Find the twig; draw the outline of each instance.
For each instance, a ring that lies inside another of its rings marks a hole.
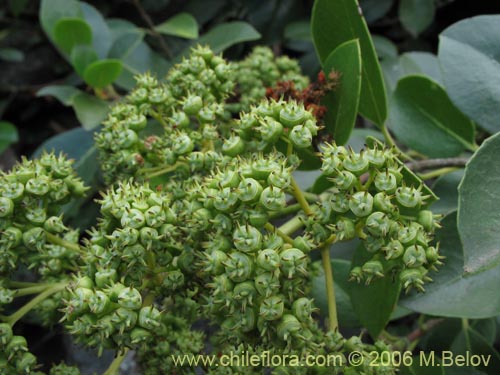
[[[445,319],[441,318],[437,319],[431,319],[426,322],[416,329],[407,335],[406,338],[410,343],[416,341],[429,331],[431,330],[443,322],[444,322]]]
[[[469,159],[465,157],[458,157],[456,158],[443,158],[422,160],[406,163],[406,166],[410,169],[416,172],[425,170],[429,169],[451,167],[464,167]]]
[[[141,17],[147,24],[151,34],[153,36],[157,39],[161,48],[166,55],[168,59],[172,59],[173,57],[171,52],[165,41],[160,33],[156,31],[154,23],[149,15],[142,6],[139,0],[130,0],[138,11]]]

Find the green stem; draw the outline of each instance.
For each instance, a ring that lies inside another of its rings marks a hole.
[[[319,201],[320,201],[320,196],[316,194],[308,192],[302,191],[302,193],[305,199],[310,203],[315,203]]]
[[[163,168],[153,173],[148,174],[147,176],[148,178],[152,178],[158,176],[171,172],[175,171],[177,168],[186,163],[180,162],[178,162],[173,165]]]
[[[386,125],[387,124],[384,124],[381,129],[382,133],[384,137],[385,141],[389,146],[394,147],[398,150],[401,155],[402,158],[406,160],[413,160],[409,155],[401,151],[397,146]]]
[[[41,302],[52,295],[63,290],[67,287],[68,283],[66,282],[64,283],[59,283],[46,290],[42,293],[37,296],[23,306],[14,313],[4,320],[12,326],[20,319],[35,307]]]
[[[9,281],[9,288],[24,288],[36,286],[40,285],[40,283],[35,282],[31,282],[13,281]]]
[[[33,294],[37,294],[42,292],[48,289],[49,288],[54,286],[54,283],[51,283],[47,284],[39,284],[35,286],[27,287],[22,288],[15,291],[15,297],[19,297],[28,295]]]
[[[77,252],[83,253],[84,251],[78,244],[70,242],[59,237],[51,233],[47,232],[46,233],[46,237],[50,243],[67,248],[68,249]]]
[[[443,168],[432,171],[427,173],[419,174],[419,177],[423,180],[427,180],[431,179],[447,174],[451,173],[460,169],[461,168],[451,167],[445,167],[447,168]]]
[[[292,192],[295,198],[302,208],[306,215],[311,216],[313,213],[310,207],[308,202],[305,197],[302,191],[298,185],[294,177],[292,175],[291,182],[293,192]]]
[[[302,219],[301,221],[300,216],[296,216],[291,219],[279,227],[278,230],[283,233],[287,235],[291,235],[292,234],[298,230],[304,225]]]
[[[127,354],[129,349],[125,348],[123,352],[118,354],[111,363],[107,369],[103,374],[104,375],[115,375],[117,374],[121,364],[125,358]]]
[[[326,286],[327,298],[328,309],[329,323],[329,329],[332,331],[336,331],[338,328],[338,323],[335,292],[334,286],[333,271],[331,266],[330,251],[330,243],[327,243],[321,250],[322,264],[324,269]]]
[[[282,232],[279,228],[277,228],[272,224],[268,222],[263,226],[270,232],[275,233],[285,241],[286,243],[293,244],[293,239],[287,235],[288,234]]]
[[[469,323],[468,319],[464,318],[462,318],[462,327],[466,344],[466,350],[470,351],[472,350],[471,345],[471,343],[469,331]]]
[[[269,215],[270,219],[274,219],[285,216],[290,214],[295,213],[301,209],[301,206],[298,203],[290,205],[279,211],[274,212]]]

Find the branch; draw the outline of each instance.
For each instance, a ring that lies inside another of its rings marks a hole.
[[[429,169],[441,168],[450,167],[464,167],[470,158],[458,157],[456,158],[443,158],[422,160],[406,163],[406,166],[413,171],[417,172]]]
[[[429,331],[431,330],[443,322],[444,322],[445,319],[441,318],[439,319],[431,319],[426,322],[416,329],[407,335],[406,338],[410,343],[416,341]]]

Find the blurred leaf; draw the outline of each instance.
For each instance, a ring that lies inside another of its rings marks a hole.
[[[365,117],[381,127],[384,123],[387,116],[387,102],[382,73],[366,23],[360,13],[356,0],[315,0],[312,15],[312,32],[315,45],[320,61],[324,63],[330,53],[341,44],[350,40],[359,39],[362,61],[362,72],[361,95],[359,105],[359,112]]]
[[[198,29],[198,25],[196,19],[191,15],[187,13],[179,13],[161,24],[156,26],[155,30],[163,34],[175,36],[188,39],[195,39],[199,37]]]
[[[0,59],[3,60],[10,62],[21,62],[25,59],[24,53],[20,50],[13,48],[0,48]]]
[[[54,30],[54,40],[58,47],[65,53],[69,55],[74,47],[78,45],[88,45],[92,43],[92,31],[88,23],[81,19],[77,18],[63,18],[56,22]]]
[[[474,149],[474,124],[454,106],[443,89],[435,82],[424,76],[409,76],[400,80],[391,100],[390,117],[390,126],[399,140],[415,150],[431,157],[447,157],[459,155],[464,149]]]
[[[464,174],[464,170],[462,169],[439,177],[435,182],[432,189],[440,199],[436,202],[432,204],[430,208],[434,213],[447,215],[453,211],[456,211],[458,206],[458,186]]]
[[[197,20],[200,25],[202,25],[208,22],[219,15],[220,15],[223,9],[227,4],[227,0],[192,0],[185,2],[185,6],[184,11],[194,16]]]
[[[73,102],[72,104],[75,111],[78,119],[82,125],[85,130],[90,130],[101,124],[101,123],[106,117],[108,110],[109,103],[88,94],[81,92],[73,96]]]
[[[492,133],[500,131],[500,122],[498,118],[498,110],[500,106],[500,37],[500,15],[493,16],[480,16],[460,21],[446,29],[440,36],[440,40],[438,57],[441,65],[444,82],[451,99],[457,107],[482,127]]]
[[[437,57],[433,54],[425,52],[409,52],[401,55],[400,60],[401,72],[401,76],[411,75],[416,74],[420,74],[425,75],[431,78],[438,83],[442,85],[443,80],[439,63]]]
[[[309,21],[298,21],[287,24],[284,30],[284,35],[285,39],[296,41],[312,41],[311,26]]]
[[[12,14],[16,17],[18,17],[24,10],[29,2],[29,0],[9,0],[9,8]]]
[[[11,144],[18,142],[19,139],[17,129],[14,124],[7,121],[0,121],[0,153],[4,152]]]
[[[367,22],[371,23],[381,18],[387,14],[391,8],[393,4],[394,0],[361,0],[360,5]]]
[[[358,111],[361,85],[361,75],[362,67],[360,46],[358,40],[352,40],[342,44],[332,51],[323,64],[325,75],[335,72],[339,74],[339,83],[334,92],[325,95],[321,103],[326,106],[328,110],[325,117],[325,124],[327,131],[331,134],[337,145],[342,145],[347,142],[354,127]]]
[[[458,233],[456,222],[456,214],[450,214],[442,220],[442,229],[438,231],[436,240],[440,243],[440,252],[445,257],[444,264],[437,273],[432,272],[428,275],[434,280],[425,286],[427,292],[418,294],[414,293],[400,300],[401,305],[415,311],[425,314],[448,317],[473,318],[477,319],[495,316],[500,314],[500,295],[497,290],[500,283],[500,267],[494,265],[490,268],[477,272],[467,273],[464,269],[463,249]]]
[[[398,49],[396,45],[389,39],[385,37],[377,35],[372,35],[373,44],[379,59],[383,60],[387,59],[396,58],[398,57]]]
[[[458,219],[458,228],[464,251],[464,269],[468,272],[474,272],[500,265],[500,253],[499,249],[500,239],[500,211],[498,205],[493,204],[500,195],[500,163],[496,162],[500,154],[500,133],[486,140],[468,162],[465,169],[465,173],[459,188]]]
[[[236,44],[249,41],[253,41],[262,38],[260,34],[253,26],[248,23],[240,21],[234,21],[220,24],[215,26],[198,39],[198,43],[201,45],[209,45],[215,53],[219,53]]]
[[[83,77],[85,69],[92,63],[96,61],[98,57],[93,47],[89,45],[78,45],[73,48],[71,52],[70,59],[72,65],[79,76]]]
[[[122,71],[122,64],[120,60],[114,59],[107,59],[103,60],[96,61],[87,66],[84,72],[83,77],[86,83],[95,88],[101,89],[113,83],[120,75]]]
[[[435,7],[434,0],[401,0],[399,7],[399,18],[404,28],[414,37],[416,37],[429,26],[433,21],[435,13]]]
[[[80,2],[75,0],[41,0],[39,15],[40,22],[44,31],[48,35],[51,40],[54,40],[54,32],[56,24],[61,18],[81,18],[83,13],[80,6]]]
[[[47,96],[52,96],[59,100],[63,104],[67,106],[72,106],[74,97],[81,92],[81,91],[72,86],[46,86],[37,92],[36,97]]]
[[[373,281],[368,285],[354,283],[350,283],[349,292],[354,310],[359,320],[375,340],[385,327],[396,308],[401,288],[401,284],[398,279],[394,280],[389,273],[384,277]],[[372,257],[372,254],[368,253],[361,244],[354,254],[352,266],[361,266]]]
[[[132,34],[144,36],[145,32],[134,24],[126,20],[122,19],[107,19],[106,21],[110,32],[112,43],[116,42],[119,38],[123,36],[128,34]]]
[[[88,24],[91,28],[92,32],[92,44],[99,58],[102,59],[106,57],[112,42],[111,37],[111,33],[107,24],[105,20],[99,11],[91,5],[84,2],[80,2],[81,9],[83,13],[83,17]]]

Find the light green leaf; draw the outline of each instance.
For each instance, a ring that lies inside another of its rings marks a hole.
[[[75,111],[77,117],[84,129],[89,130],[93,129],[100,124],[105,119],[108,112],[108,103],[102,100],[88,94],[81,92],[74,96],[73,101],[73,107]]]
[[[434,0],[401,0],[399,7],[399,17],[403,26],[412,36],[416,37],[429,26],[433,21],[435,13],[435,7]]]
[[[81,9],[83,13],[84,20],[88,23],[91,28],[92,32],[92,44],[97,54],[100,59],[104,59],[107,55],[112,43],[112,38],[111,33],[107,24],[101,13],[95,8],[89,4],[84,2],[80,2]]]
[[[500,15],[493,16],[479,16],[461,21],[451,26],[440,35],[440,40],[438,57],[441,65],[444,82],[448,93],[455,105],[479,125],[486,130],[492,133],[500,131],[500,121],[498,115],[498,109],[500,105],[500,37]]]
[[[389,39],[385,37],[377,35],[372,35],[372,38],[376,52],[380,60],[394,59],[398,57],[398,49],[396,45]]]
[[[331,52],[344,42],[355,39],[359,39],[362,61],[362,72],[361,95],[359,103],[359,113],[379,126],[383,125],[387,116],[387,101],[381,69],[366,23],[362,16],[355,0],[315,0],[312,15],[312,33],[315,46],[320,61],[324,63]]]
[[[432,272],[428,275],[434,280],[425,286],[426,292],[419,294],[414,293],[400,300],[401,305],[415,311],[427,314],[447,317],[472,318],[478,319],[492,317],[500,314],[500,295],[497,290],[500,283],[500,266],[495,266],[475,272],[465,272],[464,265],[463,248],[458,233],[455,214],[450,214],[442,220],[443,229],[438,231],[436,241],[440,243],[440,251],[444,258],[445,265],[439,268],[439,272]]]
[[[460,170],[440,176],[435,182],[432,188],[434,192],[440,199],[429,207],[434,213],[446,215],[457,210],[458,204],[458,186],[464,175],[464,170],[460,169]]]
[[[54,40],[54,30],[57,22],[63,18],[81,18],[83,14],[80,6],[80,2],[75,0],[42,0],[40,6],[39,17],[41,25],[44,31],[51,40]]]
[[[11,144],[16,143],[19,139],[17,129],[14,124],[7,121],[0,121],[0,153],[6,150]]]
[[[436,82],[442,85],[443,80],[438,58],[433,54],[425,52],[408,52],[400,55],[401,76],[413,75],[418,74],[428,76]]]
[[[171,35],[183,38],[190,39],[195,39],[199,37],[198,29],[198,25],[196,19],[191,15],[187,13],[179,13],[161,24],[156,26],[155,30],[163,34]]]
[[[326,106],[328,110],[325,117],[326,130],[330,133],[337,144],[342,145],[347,142],[354,127],[355,121],[357,116],[361,85],[361,52],[358,40],[353,40],[344,43],[337,47],[328,57],[323,64],[323,68],[326,75],[334,71],[340,75],[339,84],[335,91],[326,95],[323,99],[322,104]]]
[[[122,64],[120,60],[114,59],[107,59],[103,60],[96,61],[87,66],[84,72],[83,77],[86,83],[95,88],[101,89],[113,83],[120,75],[122,71]]]
[[[465,169],[465,173],[459,188],[458,221],[458,227],[464,251],[465,268],[467,272],[474,272],[500,264],[500,211],[499,206],[495,204],[500,196],[500,164],[498,160],[500,153],[500,133],[485,141],[469,161]]]
[[[74,97],[78,94],[83,92],[72,86],[46,86],[37,92],[37,97],[46,96],[52,96],[59,100],[63,104],[67,106],[72,106]]]
[[[465,149],[474,150],[474,124],[454,106],[441,86],[435,82],[424,76],[409,76],[400,80],[392,97],[389,120],[389,124],[398,139],[415,150],[431,157],[448,157],[458,155]]]
[[[81,19],[77,18],[63,18],[56,22],[54,30],[54,40],[58,47],[65,53],[69,55],[74,47],[78,45],[90,45],[92,42],[92,31],[88,23]]]
[[[93,47],[89,45],[78,45],[73,48],[71,52],[70,59],[71,63],[78,74],[83,77],[85,69],[92,63],[96,61],[98,57]]]
[[[219,24],[211,29],[201,37],[199,38],[198,43],[202,45],[208,44],[216,54],[222,52],[233,45],[244,42],[257,40],[261,37],[260,33],[251,25],[245,22],[238,21]]]

